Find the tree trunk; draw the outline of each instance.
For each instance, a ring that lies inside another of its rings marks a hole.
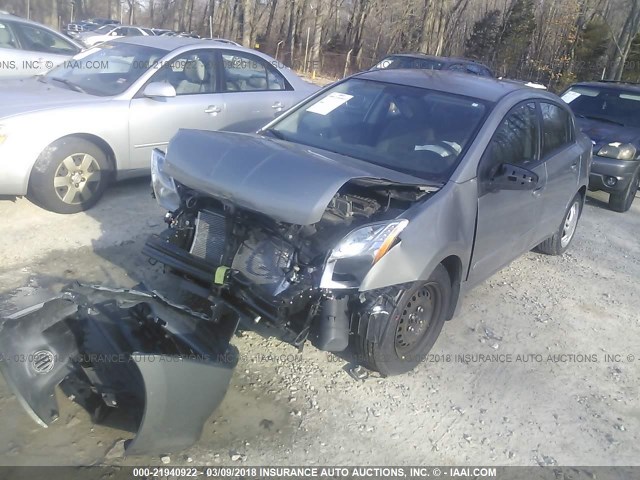
[[[313,30],[313,41],[311,49],[311,71],[314,73],[320,69],[321,63],[321,45],[323,32],[323,28],[325,21],[325,8],[326,10],[325,2],[321,1],[317,5],[315,15],[315,22]]]
[[[268,43],[270,39],[273,22],[276,10],[277,4],[277,0],[271,0],[270,9],[265,34],[265,38],[267,43]]]
[[[640,2],[637,0],[631,0],[632,5],[632,9],[624,24],[623,28],[617,40],[616,48],[616,52],[610,66],[608,77],[609,80],[621,80],[625,65],[633,40],[640,30]]]
[[[254,10],[254,0],[243,0],[243,11],[242,34],[242,45],[246,47],[250,48],[252,47],[251,38]]]

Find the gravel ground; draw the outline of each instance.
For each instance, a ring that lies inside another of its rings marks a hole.
[[[428,360],[408,375],[384,379],[373,374],[362,380],[353,379],[344,360],[309,346],[301,354],[287,345],[249,333],[233,341],[243,355],[221,408],[207,421],[201,441],[187,451],[163,459],[156,457],[122,458],[122,440],[132,436],[126,431],[91,424],[86,413],[59,393],[60,419],[46,431],[31,421],[0,379],[0,465],[170,464],[253,465],[451,464],[456,465],[640,465],[640,343],[637,338],[640,327],[640,199],[626,215],[605,210],[606,194],[590,194],[572,249],[561,258],[529,253],[468,294],[455,320],[447,323]],[[147,234],[162,230],[162,211],[149,196],[148,180],[121,183],[92,211],[72,216],[60,216],[43,211],[23,200],[0,203],[0,317],[53,296],[64,284],[76,279],[116,286],[131,286],[140,281],[157,282],[160,267],[152,267],[139,252]],[[501,355],[500,361],[489,361],[487,355]]]

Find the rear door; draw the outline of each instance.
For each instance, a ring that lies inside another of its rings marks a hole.
[[[479,165],[478,176],[479,193],[476,235],[469,278],[473,285],[483,280],[529,249],[540,223],[543,209],[543,194],[547,178],[545,165],[540,159],[539,119],[535,102],[529,101],[518,105],[505,117],[495,133]],[[486,186],[503,164],[510,164],[525,168],[537,174],[539,179],[535,190],[492,190]]]
[[[224,130],[243,132],[254,132],[278,116],[285,110],[293,105],[298,97],[283,75],[279,73],[276,67],[263,59],[248,52],[233,50],[219,49],[222,81],[222,90],[224,94],[224,103],[226,112]]]
[[[539,101],[542,126],[542,159],[546,163],[548,176],[544,202],[542,224],[539,239],[543,240],[558,229],[569,203],[577,192],[579,180],[581,160],[581,147],[577,144],[572,117],[566,108],[551,102]]]

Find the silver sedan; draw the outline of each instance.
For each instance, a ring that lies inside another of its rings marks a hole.
[[[60,213],[75,213],[89,208],[96,203],[111,180],[149,174],[152,148],[164,147],[180,128],[250,132],[256,130],[317,89],[297,76],[294,72],[259,52],[225,43],[188,38],[136,37],[112,41],[82,53],[41,77],[0,83],[0,195],[19,196],[27,195],[30,200],[48,210]]]
[[[50,69],[77,54],[81,51],[81,47],[75,42],[56,31],[38,23],[13,15],[0,12],[0,79],[13,78],[11,79],[24,78],[45,72]]]

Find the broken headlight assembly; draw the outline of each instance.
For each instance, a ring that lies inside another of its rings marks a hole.
[[[327,259],[321,281],[320,287],[333,289],[348,288],[357,288],[360,284],[371,267],[377,262],[395,245],[399,235],[409,223],[405,218],[391,221],[366,225],[353,231],[341,240],[332,250]]]
[[[637,150],[635,146],[629,143],[625,144],[618,142],[613,142],[606,145],[601,148],[597,153],[598,156],[603,157],[616,159],[621,160],[634,160],[636,157]]]
[[[151,157],[151,168],[152,186],[155,197],[158,203],[164,208],[169,211],[174,211],[178,209],[180,205],[180,198],[173,178],[167,175],[162,171],[165,163],[165,155],[160,149],[153,149]]]

